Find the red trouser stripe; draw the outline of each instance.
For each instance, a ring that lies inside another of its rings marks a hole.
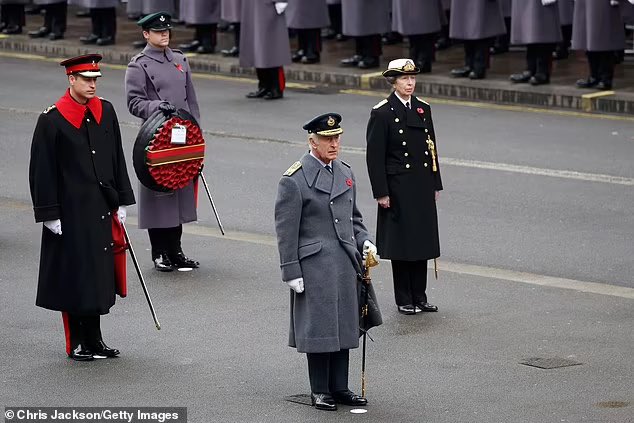
[[[285,89],[285,76],[283,67],[279,67],[278,70],[278,77],[280,90],[283,92]]]
[[[69,317],[67,312],[62,312],[62,316],[64,328],[66,343],[66,352],[68,356],[71,352],[71,337],[69,323],[68,321]]]

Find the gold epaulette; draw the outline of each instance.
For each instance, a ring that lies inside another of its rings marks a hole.
[[[297,161],[291,165],[284,173],[283,176],[289,176],[293,175],[296,171],[300,169],[302,166],[301,162]]]
[[[56,108],[56,106],[54,105],[52,105],[50,106],[41,113],[46,114],[48,113],[52,110]]]
[[[387,103],[389,101],[386,99],[384,99],[378,103],[374,106],[373,105],[373,109],[377,109],[381,107]]]
[[[418,100],[425,104],[429,106],[429,103],[428,103],[419,97],[416,97]]]
[[[340,160],[343,165],[349,168],[351,168],[351,165],[346,162],[342,160]]]

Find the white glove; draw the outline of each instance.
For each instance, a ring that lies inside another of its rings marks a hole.
[[[286,282],[288,286],[298,294],[300,294],[305,291],[304,290],[304,285],[303,278],[298,278]]]
[[[370,241],[366,240],[363,245],[363,252],[362,250],[363,255],[363,259],[366,259],[370,251],[376,256],[377,254],[377,249],[375,245]]]
[[[610,5],[613,6],[618,6],[619,4],[619,0],[610,0]]]
[[[275,8],[278,15],[281,15],[285,10],[288,4],[287,2],[276,2],[275,4]]]
[[[52,232],[57,235],[61,235],[62,233],[61,220],[59,219],[55,219],[57,220],[47,221],[44,222],[44,226]]]
[[[119,206],[117,212],[117,216],[120,223],[124,224],[126,219],[127,213],[126,207],[124,206]]]
[[[630,3],[634,5],[634,0],[628,0]]]
[[[558,0],[541,0],[541,2],[543,6],[547,6],[555,3]]]

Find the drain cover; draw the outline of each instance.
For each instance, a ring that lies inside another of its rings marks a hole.
[[[312,403],[311,398],[309,394],[295,394],[297,395],[292,395],[284,397],[285,400],[291,402],[305,405],[312,406]]]
[[[570,359],[560,358],[550,358],[537,357],[533,358],[529,358],[519,362],[520,364],[545,369],[551,369],[572,366],[583,364],[581,363]]]

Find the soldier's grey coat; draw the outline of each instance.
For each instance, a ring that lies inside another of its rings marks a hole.
[[[478,40],[497,36],[506,33],[506,29],[502,13],[500,4],[498,0],[452,0],[451,6],[450,29],[450,37],[454,39],[473,40]]]
[[[561,25],[572,25],[573,21],[574,6],[575,0],[557,0],[557,4],[559,11]]]
[[[327,0],[327,4],[332,5],[337,4],[341,4],[341,0]]]
[[[627,1],[623,1],[622,3],[621,1],[621,6],[623,17],[624,23],[631,25],[634,24],[634,5],[630,3]]]
[[[64,0],[35,0],[32,2],[36,5],[45,5],[62,3],[66,3],[68,1]]]
[[[511,17],[512,15],[512,1],[514,0],[500,0],[500,4],[503,17]]]
[[[444,14],[441,3],[434,0],[427,1],[411,0],[392,0],[392,30],[404,35],[426,34],[439,32],[442,24],[441,19],[441,14]]]
[[[106,8],[117,7],[119,4],[119,0],[70,0],[67,2],[71,5],[75,5],[86,8]]]
[[[160,103],[169,102],[178,108],[187,110],[200,122],[200,114],[196,96],[191,78],[191,72],[187,59],[180,51],[168,49],[162,50],[153,48],[148,44],[141,53],[133,57],[128,66],[125,77],[125,84],[128,108],[131,114],[144,120],[157,110]],[[182,189],[168,192],[153,192],[139,183],[139,229],[174,227],[197,219],[194,188],[193,183]]]
[[[330,23],[328,12],[328,6],[325,0],[288,0],[288,6],[285,12],[288,27],[296,29],[308,29],[329,27]]]
[[[619,6],[611,6],[609,0],[576,0],[574,9],[572,43],[572,50],[599,51],[606,51],[619,50],[625,48],[625,39],[622,14]]]
[[[342,33],[349,36],[361,36],[386,33],[390,31],[391,25],[390,15],[391,5],[389,0],[342,0]]]
[[[142,0],[141,11],[144,15],[163,11],[168,13],[173,16],[174,16],[176,9],[174,0]],[[183,2],[191,0],[180,0]]]
[[[141,14],[142,12],[142,0],[128,0],[128,2],[126,6],[126,13],[129,15],[134,15]]]
[[[179,18],[187,24],[190,25],[201,25],[218,23],[220,19],[220,0],[181,0]]]
[[[282,280],[287,281],[302,277],[304,281],[305,292],[298,294],[291,290],[290,299],[290,317],[289,346],[296,347],[299,352],[319,353],[336,351],[358,347],[359,329],[359,314],[357,293],[358,285],[357,274],[361,273],[361,254],[363,243],[370,238],[356,204],[356,182],[351,169],[338,159],[332,162],[332,175],[311,154],[306,154],[300,160],[302,167],[290,176],[283,176],[279,183],[275,209],[275,221],[282,276]]]
[[[272,68],[291,64],[290,45],[285,16],[277,14],[273,0],[242,0],[240,44],[240,50],[239,63],[241,67]]]
[[[546,6],[542,5],[541,0],[513,0],[512,7],[511,32],[511,43],[518,45],[541,43],[558,43],[562,41],[561,24],[559,18],[559,10],[556,4],[551,4]]]
[[[0,0],[0,5],[27,5],[31,3],[31,0]]]
[[[444,10],[450,10],[451,6],[451,0],[442,0],[443,11]]]
[[[221,0],[221,19],[227,22],[234,23],[240,22],[241,6],[241,0]]]

